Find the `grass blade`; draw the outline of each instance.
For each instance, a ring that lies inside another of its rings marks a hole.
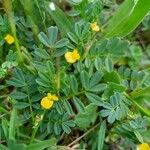
[[[100,128],[98,135],[98,150],[102,150],[103,148],[104,141],[105,137],[106,125],[106,121],[104,120],[101,125]]]

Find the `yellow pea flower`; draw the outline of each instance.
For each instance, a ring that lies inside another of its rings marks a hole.
[[[51,93],[47,93],[47,97],[50,101],[52,98],[52,94]]]
[[[142,143],[141,145],[140,143],[139,150],[150,150],[150,145],[146,143]]]
[[[9,34],[7,34],[4,39],[5,39],[5,41],[9,44],[15,43],[14,42],[14,37]]]
[[[76,61],[80,59],[80,54],[79,54],[77,49],[74,49],[73,52],[66,52],[65,54],[65,58],[68,63],[75,63]]]
[[[54,94],[48,93],[47,96],[49,100],[54,101],[58,101],[59,98]]]
[[[52,95],[52,100],[54,101],[58,101],[59,99],[56,95]]]
[[[46,109],[50,109],[53,105],[54,102],[49,99],[48,97],[44,97],[41,101],[41,106]]]
[[[92,30],[97,32],[100,31],[100,28],[97,24],[97,22],[93,22],[93,24],[92,22],[90,26]]]

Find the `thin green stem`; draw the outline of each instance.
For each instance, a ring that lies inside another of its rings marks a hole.
[[[146,116],[150,117],[150,111],[144,108],[140,105],[132,98],[126,93],[124,93],[125,96],[135,104],[137,108],[139,108],[141,112],[143,112]]]
[[[145,87],[145,88],[138,90],[134,91],[131,93],[130,94],[133,99],[137,98],[144,95],[148,93],[148,95],[150,91],[150,87]]]
[[[7,14],[8,16],[9,21],[12,32],[14,37],[16,49],[19,57],[19,62],[22,63],[23,61],[23,56],[21,52],[19,42],[17,37],[16,28],[14,17],[14,12],[12,10],[12,4],[11,0],[5,0],[4,2],[4,6]]]
[[[57,89],[57,93],[59,96],[60,83],[60,57],[58,57],[57,56],[56,61],[57,75],[56,83]]]
[[[32,136],[31,134],[30,142],[28,143],[32,143],[33,142],[37,132],[40,126],[44,116],[46,112],[45,110],[42,115],[40,116],[42,116],[41,120],[37,122],[37,123],[33,129]],[[36,119],[35,122],[36,124]]]
[[[34,116],[32,107],[32,103],[29,92],[28,85],[26,85],[28,97],[28,101],[30,106],[29,106],[32,119],[33,124],[34,122]]]

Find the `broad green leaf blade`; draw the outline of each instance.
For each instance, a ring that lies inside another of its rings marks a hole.
[[[132,9],[134,9],[130,12],[129,16],[125,15],[127,17],[122,16],[123,20],[122,19],[118,17],[118,20],[119,21],[116,21],[117,26],[115,26],[115,27],[111,29],[110,27],[106,28],[106,37],[110,37],[117,36],[123,37],[127,35],[135,29],[141,22],[148,13],[150,10],[150,1],[148,0],[136,0],[134,4]],[[127,8],[126,4],[124,7],[126,7],[126,10]],[[121,9],[120,12],[121,13],[122,13]],[[120,19],[122,20],[120,23]],[[113,17],[116,17],[117,18],[116,16]]]
[[[89,103],[89,105],[85,107],[85,111],[77,114],[75,117],[75,122],[77,125],[78,126],[82,129],[85,129],[89,127],[91,123],[94,123],[97,117],[97,111],[96,113],[97,109],[97,106],[96,106],[91,103],[90,105]]]
[[[15,126],[17,114],[17,110],[14,108],[11,113],[11,116],[9,126],[9,139],[14,141],[15,139]]]
[[[6,139],[8,139],[8,121],[4,118],[2,118],[1,125]]]
[[[12,140],[9,140],[8,143],[8,148],[11,150],[17,150],[15,149],[22,150],[26,150],[26,144],[22,143],[18,143]]]
[[[51,2],[52,3],[47,3],[49,7],[47,7],[47,11],[49,12],[52,18],[53,19],[60,30],[62,35],[66,35],[70,30],[71,26],[71,23],[62,10],[57,6],[53,3]],[[54,7],[51,7],[52,6]]]
[[[11,150],[9,149],[3,145],[1,143],[0,146],[0,150]]]
[[[122,21],[127,17],[129,16],[132,11],[135,4],[135,0],[125,0],[124,2],[118,9],[114,14],[112,18],[109,20],[107,24],[108,24],[107,28],[106,29],[106,33],[110,33],[109,32],[114,30],[117,26],[119,26]]]
[[[100,129],[98,135],[98,148],[96,149],[101,150],[103,149],[103,147],[105,137],[106,125],[106,121],[104,120],[101,124]]]
[[[36,143],[31,144],[27,146],[26,150],[44,150],[45,149],[56,145],[56,139],[55,138],[51,138],[53,139],[43,141]]]

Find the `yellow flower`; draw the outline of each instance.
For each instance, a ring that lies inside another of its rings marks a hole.
[[[41,101],[41,106],[46,109],[50,109],[53,105],[54,102],[49,99],[48,97],[44,97]]]
[[[80,56],[77,49],[74,49],[73,52],[66,52],[65,54],[65,58],[68,63],[74,63],[81,58],[80,57]]]
[[[92,30],[97,32],[101,29],[100,28],[97,24],[97,22],[93,22],[93,24],[92,22],[90,26]]]
[[[49,100],[54,101],[58,101],[59,98],[54,94],[48,93],[47,96]]]
[[[7,34],[5,38],[4,38],[7,43],[10,44],[14,43],[14,37],[9,34]]]
[[[143,144],[140,144],[139,149],[142,150],[150,150],[150,148],[149,144],[145,143],[141,143]]]

